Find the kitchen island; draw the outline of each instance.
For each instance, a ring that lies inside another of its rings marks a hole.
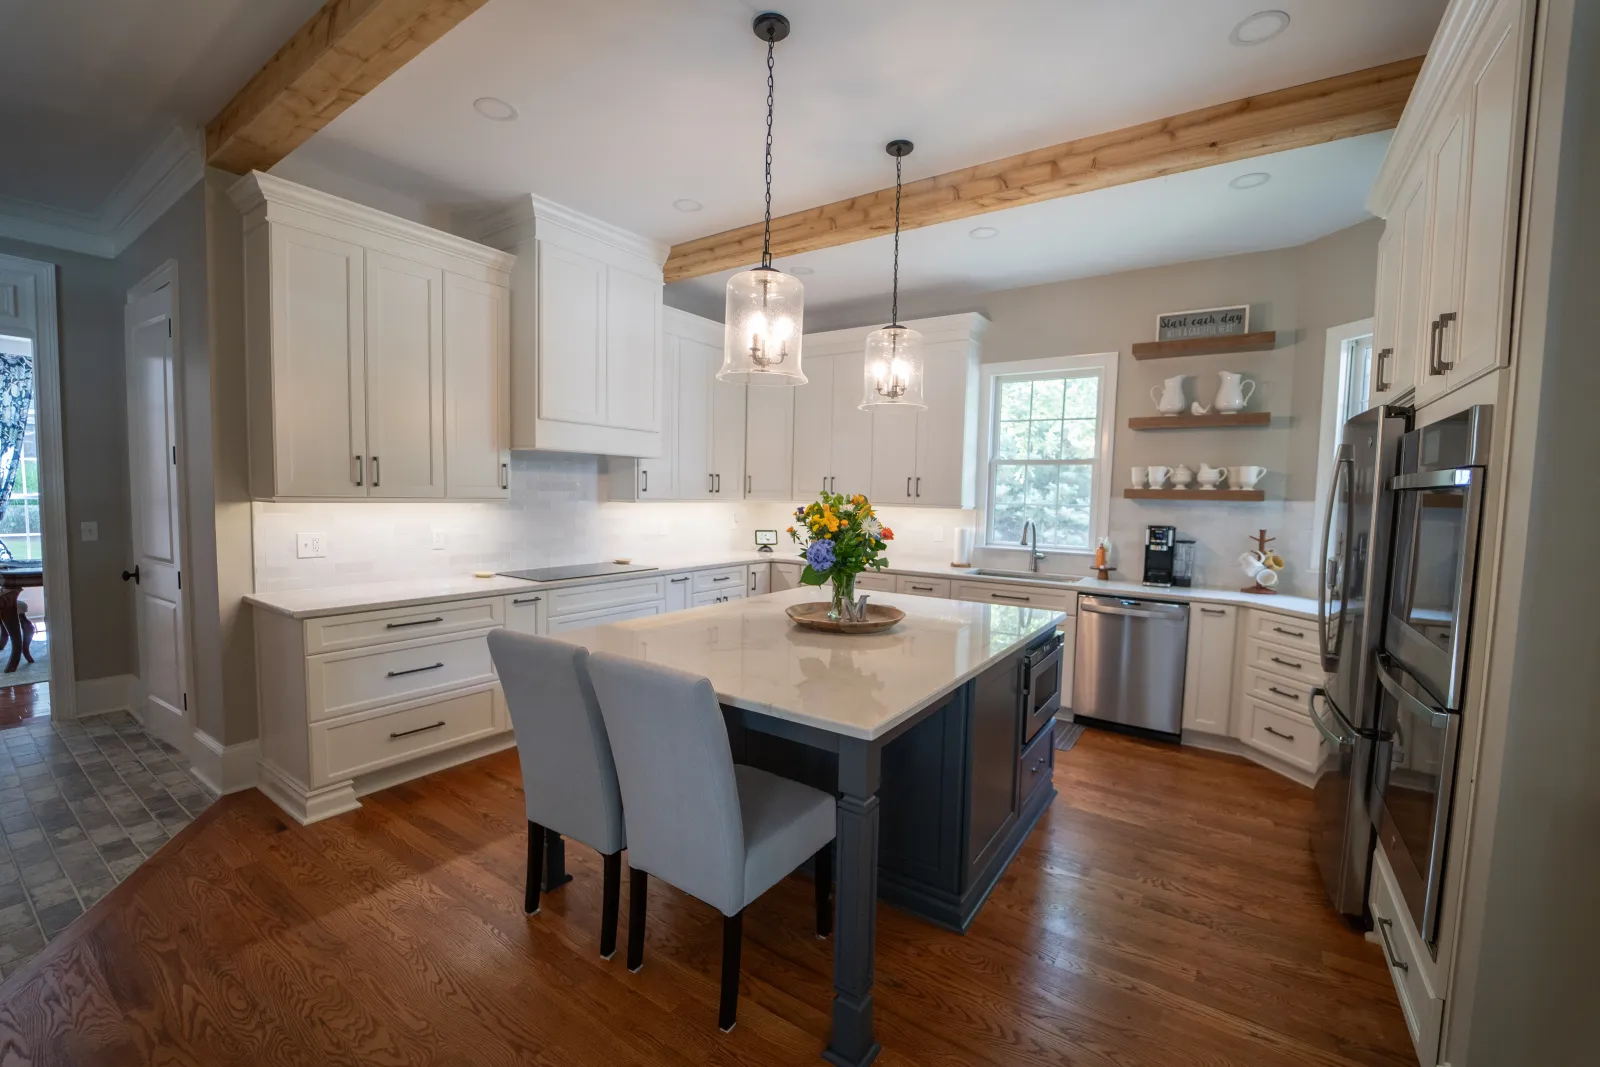
[[[1050,717],[1058,702],[1060,613],[1048,610],[884,594],[872,598],[905,610],[906,620],[881,635],[848,636],[804,631],[790,623],[785,607],[825,598],[819,589],[799,589],[670,615],[645,617],[560,635],[563,641],[703,675],[710,680],[728,717],[735,758],[827,788],[838,796],[834,1029],[823,1057],[837,1065],[867,1065],[880,1050],[873,1033],[875,906],[880,894],[897,905],[959,930],[969,922],[1052,796]]]

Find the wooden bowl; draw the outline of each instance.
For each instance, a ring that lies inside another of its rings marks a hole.
[[[830,608],[830,602],[813,602],[789,606],[785,611],[794,623],[805,628],[823,632],[858,635],[878,633],[890,629],[905,618],[905,612],[897,607],[867,603],[867,620],[859,622],[829,619],[828,615]]]

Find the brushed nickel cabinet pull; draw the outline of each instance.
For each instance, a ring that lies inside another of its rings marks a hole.
[[[1300,694],[1287,692],[1280,689],[1275,686],[1269,686],[1268,691],[1290,700],[1298,702],[1300,698]]]
[[[1389,932],[1393,922],[1389,919],[1379,918],[1378,923],[1380,934],[1388,961],[1391,966],[1403,972],[1409,972],[1409,964],[1400,959],[1395,952],[1392,945]]]
[[[1270,657],[1271,662],[1286,666],[1296,670],[1304,670],[1303,663],[1286,660],[1274,655]]]
[[[386,676],[389,678],[396,678],[440,669],[444,667],[444,662],[438,662],[430,665],[396,671],[389,671]]]
[[[1277,730],[1270,726],[1264,727],[1265,732],[1290,742],[1293,742],[1295,739],[1294,735],[1284,733]]]
[[[355,480],[356,487],[363,487],[365,483],[365,471],[364,458],[360,455],[355,455],[354,460],[356,473]]]
[[[1295,638],[1302,639],[1307,635],[1302,631],[1293,631],[1274,625],[1273,630],[1278,633],[1284,634]]]
[[[1457,314],[1453,312],[1448,312],[1441,315],[1439,321],[1439,339],[1437,359],[1440,373],[1442,373],[1455,365],[1454,361],[1446,362],[1445,357],[1444,335],[1445,331],[1457,318]]]
[[[431,618],[401,622],[386,623],[386,629],[399,629],[432,624],[441,623],[445,620],[442,616],[436,616]]]
[[[388,737],[392,740],[406,737],[441,728],[447,724],[444,720],[433,724],[404,731],[390,733]]]

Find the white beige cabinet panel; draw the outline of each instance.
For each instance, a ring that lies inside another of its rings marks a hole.
[[[1432,193],[1430,199],[1430,234],[1426,273],[1426,296],[1423,311],[1427,321],[1427,342],[1417,379],[1416,404],[1424,404],[1448,390],[1446,372],[1460,336],[1459,303],[1460,254],[1462,246],[1462,206],[1466,189],[1467,115],[1459,111],[1449,117],[1432,157]]]
[[[698,571],[693,574],[693,591],[697,593],[711,591],[725,592],[730,589],[744,589],[748,577],[743,566]]]
[[[606,393],[605,421],[607,426],[660,433],[662,417],[662,369],[659,354],[661,323],[661,279],[648,277],[610,265],[606,273],[605,385]]]
[[[548,601],[546,595],[539,593],[526,593],[504,597],[505,628],[513,632],[535,635],[545,635],[548,631]]]
[[[1419,1064],[1436,1064],[1445,1002],[1435,991],[1430,974],[1431,957],[1417,933],[1384,851],[1380,847],[1374,855],[1369,900],[1373,921],[1418,1059]]]
[[[747,411],[745,421],[745,498],[785,501],[793,498],[796,387],[746,387]]]
[[[455,498],[509,498],[510,428],[510,289],[506,286],[446,273],[444,277],[444,454],[446,495]]]
[[[896,591],[904,594],[925,596],[939,598],[950,598],[951,582],[947,579],[936,579],[917,576],[900,576],[897,580]]]
[[[538,243],[537,305],[538,309],[538,415],[545,420],[604,425],[606,414],[605,335],[606,320],[606,264],[557,245],[542,241]]]
[[[829,488],[829,479],[834,476],[832,438],[832,430],[835,406],[833,388],[838,356],[807,356],[804,361],[807,383],[794,389],[792,468],[792,499],[809,501]]]
[[[1306,716],[1288,714],[1273,706],[1246,698],[1243,704],[1247,715],[1246,744],[1305,771],[1314,772],[1320,767],[1324,746],[1321,736]]]
[[[748,573],[747,592],[752,596],[769,594],[772,590],[772,566],[766,562],[748,565]]]
[[[1248,616],[1248,633],[1265,641],[1316,656],[1318,644],[1317,624],[1312,621],[1253,609]]]
[[[1308,699],[1311,687],[1303,681],[1288,679],[1262,670],[1258,667],[1251,666],[1244,669],[1243,674],[1245,691],[1251,698],[1303,716],[1308,712]]]
[[[746,599],[746,594],[743,588],[736,587],[725,590],[711,590],[694,594],[692,601],[692,607],[700,607]]]
[[[666,575],[653,574],[647,577],[554,588],[545,594],[549,601],[548,613],[551,620],[571,614],[584,613],[642,603],[664,601],[666,596]]]
[[[690,598],[692,579],[692,574],[675,574],[667,576],[666,583],[666,612],[670,613],[687,609],[690,605]]]
[[[1388,387],[1374,393],[1379,402],[1388,402],[1415,388],[1427,364],[1430,333],[1426,309],[1426,275],[1429,202],[1428,171],[1424,163],[1402,193],[1398,213],[1390,217],[1399,219],[1401,248],[1397,306],[1395,315],[1394,352],[1381,384]]]
[[[1231,606],[1196,603],[1190,608],[1182,723],[1183,729],[1224,736],[1230,733],[1235,659],[1237,609]]]
[[[1295,679],[1310,684],[1321,684],[1324,676],[1319,658],[1316,654],[1273,645],[1253,636],[1246,640],[1246,666],[1253,666],[1285,678]]]
[[[887,408],[872,413],[872,452],[871,499],[879,506],[915,504],[919,414],[915,409]]]
[[[958,581],[953,584],[953,599],[968,601],[1068,611],[1075,605],[1077,593],[1010,584],[1003,585],[974,582]]]
[[[858,595],[864,592],[897,592],[897,584],[895,576],[886,574],[877,574],[864,572],[856,576],[855,587]]]
[[[421,263],[369,250],[366,269],[367,347],[366,372],[367,442],[369,493],[370,497],[402,499],[443,497],[445,492],[443,417],[444,406],[442,270]]]
[[[599,610],[549,618],[548,633],[554,635],[567,631],[625,621],[631,619],[662,614],[666,611],[665,600]]]
[[[927,409],[919,414],[917,422],[916,461],[913,502],[923,506],[969,508],[974,505],[978,390],[978,358],[975,346],[966,340],[929,345],[926,353],[924,388]]]
[[[304,624],[305,654],[314,655],[372,645],[486,629],[500,625],[505,618],[501,598],[450,601],[417,607],[381,609],[373,611],[307,619]]]
[[[321,786],[338,779],[347,779],[493,735],[506,729],[496,707],[496,690],[487,688],[434,702],[315,723],[310,727],[312,786]]]
[[[308,722],[313,722],[467,687],[491,683],[495,678],[485,638],[486,630],[444,638],[426,638],[311,657],[307,670]]]
[[[800,579],[805,565],[798,562],[776,561],[771,565],[772,575],[772,591],[779,591],[799,588],[801,584]]]

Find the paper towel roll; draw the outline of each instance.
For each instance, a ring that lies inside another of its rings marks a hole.
[[[970,565],[974,543],[975,531],[970,527],[957,528],[955,532],[953,565],[966,566]]]

